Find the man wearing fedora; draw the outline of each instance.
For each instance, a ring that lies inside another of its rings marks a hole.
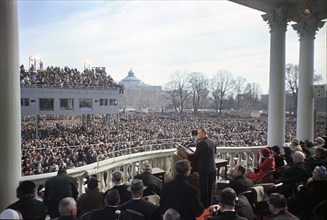
[[[147,189],[144,190],[144,196],[154,195],[158,195],[161,196],[162,185],[162,181],[159,178],[152,174],[152,168],[150,164],[146,163],[144,164],[143,165],[143,173],[139,174],[134,177],[136,179],[142,179],[145,186],[147,186]]]
[[[138,212],[143,214],[144,218],[144,220],[160,220],[161,218],[159,210],[159,207],[150,202],[143,199],[142,200],[143,194],[143,192],[147,187],[143,185],[143,181],[140,179],[133,179],[131,185],[127,189],[132,195],[132,199],[120,205],[120,209],[124,211],[128,209],[137,211]]]
[[[99,190],[98,186],[98,182],[99,182],[95,177],[91,177],[87,182],[87,188],[85,189],[85,193],[79,196],[76,201],[78,210],[78,215],[81,216],[85,213],[92,210],[104,207],[105,206],[104,201],[104,193]]]

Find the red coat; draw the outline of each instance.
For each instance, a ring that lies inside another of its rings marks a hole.
[[[259,172],[257,173],[250,172],[247,176],[255,183],[257,183],[266,172],[267,174],[267,172],[275,169],[275,160],[273,156],[268,157],[264,158],[264,161],[260,163],[259,168]]]

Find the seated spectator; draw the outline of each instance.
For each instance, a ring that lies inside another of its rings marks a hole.
[[[46,206],[40,201],[36,199],[35,200],[36,192],[36,186],[34,182],[30,181],[24,181],[22,182],[21,182],[16,191],[16,195],[19,200],[12,204],[7,207],[7,209],[11,209],[19,211],[24,219],[45,219],[46,215],[47,215],[46,210]]]
[[[242,217],[237,214],[235,208],[238,199],[234,190],[233,189],[228,187],[228,188],[223,189],[221,193],[221,202],[218,206],[218,204],[212,205],[209,208],[209,212],[212,213],[212,216],[208,217],[208,219],[217,220],[231,219],[236,220],[248,220],[244,217]]]
[[[268,204],[269,202],[269,209],[272,214],[270,220],[298,220],[300,219],[290,213],[287,209],[287,201],[283,194],[277,193],[272,193],[269,197]]]
[[[99,220],[116,219],[121,219],[120,217],[121,213],[119,209],[118,211],[118,206],[120,202],[120,197],[119,192],[115,189],[110,189],[105,192],[105,197],[104,201],[105,203],[105,207],[100,209],[93,210],[91,213],[91,220]],[[119,215],[119,218],[116,217]]]
[[[290,208],[294,214],[301,217],[301,219],[310,219],[312,216],[314,207],[318,205],[321,201],[327,200],[327,194],[322,192],[325,192],[327,188],[327,172],[325,166],[316,166],[312,173],[312,177],[308,181],[307,185],[300,185],[298,188],[299,191],[295,197],[292,201],[292,204],[289,204]]]
[[[261,153],[263,157],[261,162],[259,165],[259,169],[258,173],[250,172],[248,173],[247,177],[251,179],[254,183],[257,183],[262,177],[267,172],[275,169],[275,162],[274,157],[270,155],[270,151],[269,148],[262,148],[261,151]]]
[[[163,218],[163,220],[181,220],[180,216],[178,212],[172,208],[170,208],[164,213]]]
[[[253,210],[249,201],[246,196],[238,194],[237,197],[238,198],[237,203],[235,207],[236,212],[239,216],[244,217],[249,220],[253,220],[254,219],[254,215]]]
[[[280,168],[278,167],[282,167],[286,165],[286,161],[285,161],[284,157],[281,156],[280,152],[280,148],[277,146],[273,146],[271,149],[272,154],[275,160],[275,169]]]
[[[79,214],[79,216],[83,215],[85,213],[94,209],[96,209],[104,207],[104,193],[99,190],[98,186],[98,182],[99,182],[96,178],[92,177],[88,180],[87,185],[86,192],[78,197],[76,201]]]
[[[145,186],[147,186],[147,187],[144,191],[144,196],[154,195],[158,195],[161,196],[162,185],[162,181],[157,177],[152,174],[152,168],[150,164],[146,163],[144,164],[143,165],[143,173],[135,176],[134,179],[142,179]]]
[[[305,162],[305,163],[307,167],[310,171],[314,171],[312,170],[317,166],[322,166],[327,167],[326,149],[322,148],[316,148],[313,156],[309,157]]]
[[[299,184],[304,183],[305,183],[310,176],[310,172],[309,171],[306,167],[304,163],[305,156],[304,155],[301,151],[296,151],[293,156],[293,161],[295,162],[286,165],[280,177],[277,182],[282,183],[284,184],[280,187],[279,186],[280,193],[281,193],[287,198],[295,193],[296,188]]]
[[[285,143],[283,146],[284,151],[284,155],[286,163],[288,164],[293,162],[292,151],[288,143]]]
[[[59,209],[60,216],[58,220],[78,220],[77,216],[76,218],[77,212],[77,207],[75,199],[71,197],[67,197],[63,199],[59,202],[58,210]]]
[[[144,216],[144,220],[160,220],[161,218],[159,210],[159,207],[150,202],[143,199],[142,200],[143,195],[143,191],[148,187],[143,186],[143,181],[139,179],[133,179],[131,184],[132,185],[128,187],[128,191],[130,191],[132,195],[132,199],[120,205],[120,209],[125,211],[126,209],[130,209],[135,210],[143,214]]]
[[[237,165],[236,167],[235,165],[233,172],[232,171],[233,178],[234,179],[230,181],[228,186],[232,188],[236,193],[237,194],[239,194],[248,190],[249,190],[250,187],[254,186],[254,185],[253,181],[245,176],[245,173],[246,169],[241,165]]]
[[[120,198],[120,204],[124,203],[132,199],[132,194],[127,190],[128,186],[129,185],[124,184],[124,180],[123,173],[120,171],[116,171],[112,173],[112,181],[114,185],[112,188],[117,190],[119,192]]]

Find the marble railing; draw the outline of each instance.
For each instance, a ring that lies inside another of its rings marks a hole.
[[[176,148],[178,143],[170,143],[169,148],[166,143],[164,144],[159,144],[140,147],[143,151],[121,156],[111,157],[108,154],[108,159],[104,159],[104,155],[100,155],[97,162],[81,167],[74,168],[68,170],[68,174],[76,178],[77,179],[80,193],[84,192],[84,187],[85,177],[89,175],[97,175],[98,180],[100,180],[100,184],[99,188],[103,189],[111,183],[111,173],[117,170],[120,170],[124,173],[125,181],[129,182],[136,174],[140,172],[143,163],[147,162],[153,166],[151,167],[158,167],[166,171],[165,175],[165,179],[171,179],[173,174],[173,160],[172,155],[176,153]],[[259,146],[257,147],[217,147],[217,158],[225,159],[229,161],[228,169],[227,173],[231,173],[236,164],[243,164],[246,168],[251,170],[258,165],[258,162],[261,158],[259,151],[263,147]],[[34,181],[38,185],[44,184],[46,180],[56,175],[56,172],[51,173],[28,176],[21,177],[21,181],[28,180]],[[220,169],[220,173],[224,173],[224,169]],[[117,155],[117,151],[116,153],[113,155]]]

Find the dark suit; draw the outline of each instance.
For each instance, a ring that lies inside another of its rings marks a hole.
[[[162,181],[160,179],[149,172],[145,172],[141,174],[135,176],[134,179],[142,179],[145,186],[147,186],[147,189],[144,190],[143,195],[144,196],[153,195],[157,195],[161,196],[162,185]]]
[[[207,219],[216,220],[247,220],[247,219],[236,214],[236,212],[230,211],[224,211],[226,212],[221,212],[220,214],[216,216],[212,216]]]
[[[271,215],[270,220],[299,220],[299,218],[295,216],[290,213],[285,209],[286,210],[282,210],[274,215]]]
[[[40,201],[33,198],[22,198],[20,199],[14,203],[8,206],[7,209],[9,208],[12,209],[19,211],[22,215],[23,219],[45,219],[46,215],[47,215],[46,210],[46,206]]]
[[[96,209],[92,211],[91,210],[91,215],[90,219],[93,220],[115,220],[115,211],[118,210],[118,207],[111,207],[107,206],[105,207],[100,209]],[[122,219],[121,217],[120,219]]]
[[[298,184],[302,182],[306,182],[309,177],[311,176],[309,170],[305,167],[304,163],[292,163],[287,165],[286,165],[278,181],[283,183],[283,185],[279,188],[280,192],[281,193],[287,198],[292,195],[295,191]]]
[[[237,213],[239,216],[244,217],[249,220],[253,220],[254,219],[254,215],[253,210],[247,198],[243,195],[238,195],[238,202],[235,207],[235,209]]]
[[[244,176],[236,176],[238,177],[234,177],[234,179],[230,181],[228,186],[232,188],[236,193],[237,194],[244,192],[250,189],[250,187],[254,186],[254,184],[252,180]]]
[[[120,205],[119,208],[122,210],[130,209],[135,210],[143,214],[144,216],[144,220],[159,220],[161,219],[159,207],[150,202],[147,201],[143,199],[132,199]]]
[[[204,138],[197,143],[196,150],[194,154],[194,157],[197,161],[199,176],[200,184],[201,200],[205,207],[208,207],[211,203],[212,194],[212,190],[215,180],[215,174],[216,170],[215,161],[216,147],[213,141],[207,137]]]
[[[61,174],[56,176],[49,179],[45,182],[45,190],[43,200],[44,204],[48,207],[48,213],[52,219],[60,216],[59,212],[58,207],[60,200],[61,200],[66,197],[73,197],[76,201],[77,195],[78,197],[77,184],[75,178],[71,177],[70,176]]]
[[[189,183],[186,177],[181,175],[177,175],[175,179],[171,181],[167,182],[163,185],[162,196],[160,200],[160,206],[162,215],[167,209],[172,208],[176,210],[180,215],[182,220],[194,220],[203,213],[204,209],[203,205],[200,201],[198,193],[194,186]]]
[[[132,197],[131,193],[127,190],[128,186],[129,185],[122,184],[124,185],[116,185],[111,188],[118,190],[117,191],[119,192],[120,198],[120,203],[118,204],[122,204],[132,199]]]

